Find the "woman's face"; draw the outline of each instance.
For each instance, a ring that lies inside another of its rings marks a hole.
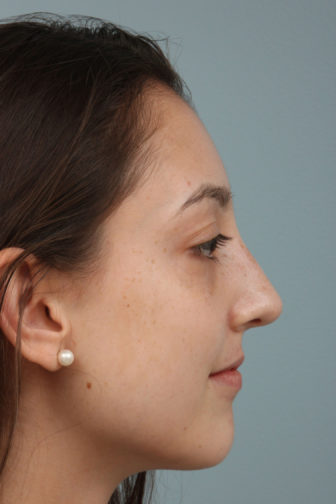
[[[171,93],[165,93],[153,103],[163,113],[164,123],[150,140],[155,166],[149,179],[120,206],[103,224],[102,255],[98,269],[91,280],[62,292],[62,297],[72,323],[71,340],[76,359],[71,368],[61,371],[68,386],[62,388],[62,402],[66,393],[72,417],[80,422],[88,438],[99,440],[104,447],[131,461],[133,471],[155,468],[194,469],[212,466],[222,461],[231,448],[234,432],[232,404],[238,390],[229,385],[219,384],[208,375],[228,366],[242,354],[242,336],[248,328],[273,322],[281,314],[282,304],[278,294],[244,244],[237,228],[231,200],[223,206],[214,196],[197,199],[183,208],[184,203],[206,183],[230,191],[230,185],[221,159],[211,139],[195,112],[179,98]],[[220,234],[232,238],[213,252],[208,242]]]

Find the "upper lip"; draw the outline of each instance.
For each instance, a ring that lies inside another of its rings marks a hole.
[[[225,367],[224,367],[217,371],[214,371],[210,376],[224,371],[233,369],[234,370],[238,368],[243,363],[245,358],[243,354]]]

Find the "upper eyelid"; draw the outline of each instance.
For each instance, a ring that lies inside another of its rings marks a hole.
[[[221,234],[219,230],[218,224],[216,220],[214,220],[198,230],[188,236],[188,241],[195,242],[195,246],[205,243],[209,242],[210,241],[220,234]],[[211,236],[207,239],[204,239],[206,235]],[[217,228],[217,232],[215,231]]]

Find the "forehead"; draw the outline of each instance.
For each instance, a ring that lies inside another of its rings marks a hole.
[[[192,193],[202,185],[207,184],[230,187],[228,179],[221,159],[212,140],[203,124],[193,109],[172,91],[160,90],[151,94],[148,99],[154,115],[159,116],[158,127],[154,133],[143,146],[149,153],[150,174],[140,186],[125,200],[111,217],[117,227],[137,226],[143,229],[148,225],[167,222],[179,209]]]
[[[177,95],[169,90],[153,96],[151,100],[151,105],[155,114],[160,114],[160,126],[149,140],[148,145],[151,152],[151,161],[153,165],[151,175],[142,189],[147,201],[152,203],[157,209],[165,207],[173,209],[180,207],[193,191],[203,184],[210,184],[231,187],[222,161],[212,140],[205,127],[195,111]]]

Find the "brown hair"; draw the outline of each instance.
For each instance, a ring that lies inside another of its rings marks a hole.
[[[148,35],[141,35],[100,19],[86,16],[71,16],[67,18],[49,13],[34,13],[4,20],[0,23],[0,249],[15,247],[23,249],[22,254],[0,275],[0,312],[9,283],[16,269],[30,255],[34,256],[41,266],[41,273],[52,267],[64,271],[80,271],[97,257],[98,224],[135,190],[149,171],[150,152],[143,148],[144,143],[158,127],[158,121],[152,115],[148,98],[152,84],[160,83],[172,90],[188,103],[192,104],[190,90],[174,69],[156,41]],[[11,445],[19,406],[21,374],[20,327],[19,323],[16,346],[12,346],[0,329],[0,476],[4,468]],[[110,503],[143,503],[147,472],[142,472],[127,479],[112,495]],[[18,309],[21,321],[26,299],[33,286],[22,294]]]

